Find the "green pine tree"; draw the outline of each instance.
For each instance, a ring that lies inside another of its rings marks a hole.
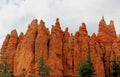
[[[82,61],[79,65],[77,70],[78,72],[78,77],[93,77],[95,74],[95,70],[93,66],[93,63],[91,62],[90,53],[90,48],[88,48],[87,51],[87,60],[86,61]]]
[[[113,63],[112,67],[113,73],[112,71],[111,77],[120,77],[120,62],[118,60],[117,62],[116,55],[114,59],[112,62]]]
[[[1,57],[0,70],[0,77],[13,77],[13,73],[8,69],[10,69],[10,65],[7,60],[8,59],[2,58]]]
[[[50,68],[46,65],[43,57],[40,57],[37,63],[38,63],[38,65],[37,70],[36,70],[38,75],[42,77],[44,77],[50,73]]]

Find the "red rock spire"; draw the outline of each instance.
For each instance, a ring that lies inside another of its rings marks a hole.
[[[21,75],[21,71],[24,67],[27,71],[27,72],[31,72],[30,71],[31,67],[32,69],[31,64],[33,63],[34,59],[35,45],[35,41],[37,34],[37,27],[38,29],[37,19],[34,19],[29,26],[24,38],[20,46],[21,47],[17,47],[20,49],[17,49],[14,59],[14,68],[13,72],[14,76],[20,76]],[[30,73],[27,73],[26,76],[27,77],[28,77],[28,74]]]
[[[8,33],[7,36],[6,36],[2,46],[1,51],[0,53],[3,54],[6,52],[7,47],[10,37],[10,35]]]
[[[103,16],[99,23],[99,29],[97,37],[98,36],[99,41],[104,42],[112,42],[115,38],[116,40],[116,32],[114,27],[114,23],[113,20],[111,20],[109,25],[106,24],[104,18]],[[110,38],[111,38],[111,39],[110,40]]]
[[[104,16],[103,16],[99,23],[99,26],[105,26],[106,24],[105,19],[104,21]]]
[[[58,26],[60,26],[59,19],[58,17],[56,20],[56,21],[55,25]]]
[[[88,33],[86,28],[86,24],[84,23],[83,22],[79,29],[79,35],[83,36],[81,35],[86,36],[84,35],[88,36]]]
[[[110,20],[110,24],[108,25],[114,26],[114,21],[112,20]]]
[[[37,25],[38,20],[36,19],[35,19],[31,22],[31,26],[33,26]]]
[[[97,41],[97,37],[95,33],[93,33],[91,37],[91,40]]]
[[[39,24],[40,28],[45,28],[45,23],[42,19]]]
[[[55,23],[55,27],[59,28],[60,29],[61,29],[60,25],[59,18],[57,18]]]
[[[18,35],[16,29],[15,29],[11,31],[10,37],[7,48],[7,52],[8,51],[14,50],[12,51],[16,50],[17,46],[18,39]]]

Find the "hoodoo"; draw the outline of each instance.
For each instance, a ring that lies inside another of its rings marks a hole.
[[[109,77],[111,72],[112,72],[111,66],[111,62],[114,58],[116,56],[119,60],[120,54],[120,37],[117,36],[114,25],[114,21],[112,20],[111,20],[109,25],[106,24],[104,17],[102,17],[101,21],[100,19],[99,25],[98,34],[93,33],[90,37],[86,28],[86,24],[82,23],[80,27],[76,33],[75,34],[75,35],[69,33],[69,31],[67,27],[64,32],[61,28],[59,18],[56,19],[55,25],[52,26],[51,33],[47,27],[46,29],[45,23],[42,19],[38,25],[37,23],[37,19],[34,19],[28,27],[26,34],[20,33],[19,37],[16,30],[12,30],[11,34],[7,34],[7,35],[3,43],[1,50],[1,54],[2,56],[7,58],[10,65],[10,70],[14,72],[13,73],[14,77],[20,77],[22,73],[21,69],[25,69],[25,77],[28,77],[28,75],[37,73],[35,71],[37,65],[36,61],[39,57],[43,57],[45,59],[45,63],[48,65],[51,70],[50,75],[49,73],[48,77],[76,77],[78,76],[77,69],[80,63],[85,60],[87,59],[87,50],[86,50],[89,46],[90,50],[90,54],[91,60],[96,71],[95,73],[95,77]]]

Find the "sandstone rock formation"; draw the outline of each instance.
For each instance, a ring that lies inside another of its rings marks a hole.
[[[27,71],[26,74],[27,72],[26,77],[28,75],[30,71],[31,65],[34,61],[34,57],[35,47],[35,39],[37,35],[37,20],[35,20],[37,19],[33,20],[31,24],[29,26],[24,38],[20,46],[20,50],[19,48],[18,51],[17,50],[14,58],[14,71],[13,69],[14,73],[14,76],[20,76],[22,71],[20,70],[25,69]]]
[[[35,60],[36,60],[40,57],[44,57],[46,61],[48,59],[48,55],[49,53],[48,52],[49,48],[48,50],[49,46],[48,48],[49,42],[49,33],[48,28],[45,27],[45,22],[44,24],[43,20],[41,20],[39,26],[38,24],[37,32],[37,36],[35,40]]]
[[[13,65],[14,61],[14,59],[15,51],[17,47],[18,39],[18,35],[16,31],[17,30],[13,30],[13,32],[12,30],[10,35],[8,34],[5,40],[1,51],[3,56],[6,58],[8,58],[8,62],[12,65],[10,65],[10,70],[13,70],[14,63]]]
[[[117,37],[114,26],[114,22],[111,20],[109,25],[107,25],[104,19],[104,18],[103,16],[99,24],[99,28],[98,35],[97,34],[98,41],[100,44],[102,51],[102,57],[101,57],[104,63],[105,73],[106,77],[110,75],[110,62],[111,60],[110,59],[112,55],[113,52],[112,45],[114,41]]]
[[[51,68],[51,71],[48,77],[76,77],[78,76],[77,71],[78,66],[82,60],[83,61],[86,60],[87,56],[87,48],[90,47],[90,52],[91,60],[93,64],[96,71],[96,73],[95,77],[109,77],[110,74],[112,70],[111,69],[111,61],[114,59],[115,55],[119,61],[120,57],[120,36],[117,36],[114,25],[114,22],[111,20],[109,25],[107,25],[104,19],[104,17],[102,17],[101,21],[100,19],[99,25],[98,34],[93,33],[92,36],[89,36],[86,28],[86,24],[84,23],[82,23],[79,29],[75,34],[75,35],[69,33],[68,28],[65,29],[65,31],[62,30],[60,26],[60,22],[58,18],[56,20],[55,25],[52,26],[51,33],[48,28],[47,29],[43,20],[41,20],[39,24],[38,24],[36,19],[34,19],[28,27],[28,29],[24,36],[23,32],[22,34],[21,32],[19,36],[18,35],[16,31],[17,30],[13,30],[10,35],[9,33],[6,37],[3,43],[1,50],[1,54],[2,56],[7,58],[10,64],[11,64],[10,69],[11,70],[13,71],[14,77],[20,77],[22,72],[22,70],[24,67],[26,71],[25,74],[26,77],[31,74],[35,74],[35,71],[37,64],[35,61],[38,60],[39,57],[43,57],[45,59],[45,63]]]
[[[105,77],[105,73],[104,75],[105,71],[104,68],[104,64],[99,53],[99,50],[101,53],[100,49],[96,49],[99,48],[99,45],[96,38],[97,38],[95,33],[92,34],[94,35],[92,35],[89,43],[90,47],[90,49],[91,53],[90,51],[91,57],[91,61],[93,62],[95,70],[96,70],[96,74],[98,74],[94,77]],[[99,69],[98,70],[98,68],[99,68]]]
[[[1,50],[1,54],[5,53],[6,51],[9,40],[10,36],[8,33],[3,43]]]
[[[52,72],[50,73],[50,77],[63,77],[62,70],[63,72],[62,58],[62,52],[63,42],[62,44],[63,36],[63,30],[62,32],[60,25],[58,17],[56,20],[55,26],[52,27],[52,29],[50,37],[49,52],[49,57],[48,61],[49,65],[51,68]]]

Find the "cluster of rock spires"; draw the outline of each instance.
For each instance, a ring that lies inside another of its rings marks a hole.
[[[13,71],[14,77],[20,77],[22,71],[21,71],[24,67],[26,70],[25,75],[28,77],[28,75],[35,73],[35,66],[36,64],[35,59],[36,61],[39,57],[43,57],[48,66],[50,67],[52,71],[48,77],[77,77],[77,68],[79,64],[82,60],[86,60],[87,53],[86,49],[90,46],[90,50],[91,60],[94,65],[95,71],[96,69],[96,73],[95,77],[108,77],[111,72],[111,62],[114,58],[116,55],[119,60],[120,54],[120,37],[117,36],[116,33],[114,26],[114,22],[112,21],[111,20],[109,25],[106,24],[104,17],[100,20],[99,25],[99,30],[97,36],[94,32],[91,37],[88,34],[85,23],[82,23],[79,29],[75,34],[75,35],[69,33],[67,27],[64,32],[60,27],[60,23],[58,17],[56,20],[55,25],[52,26],[51,33],[48,28],[47,29],[43,20],[41,20],[39,24],[37,24],[37,20],[35,18],[28,27],[26,34],[20,33],[19,37],[16,31],[16,30],[11,31],[11,34],[8,34],[5,39],[2,46],[1,51],[1,55],[7,58],[10,64],[11,64],[10,69],[11,70]]]

